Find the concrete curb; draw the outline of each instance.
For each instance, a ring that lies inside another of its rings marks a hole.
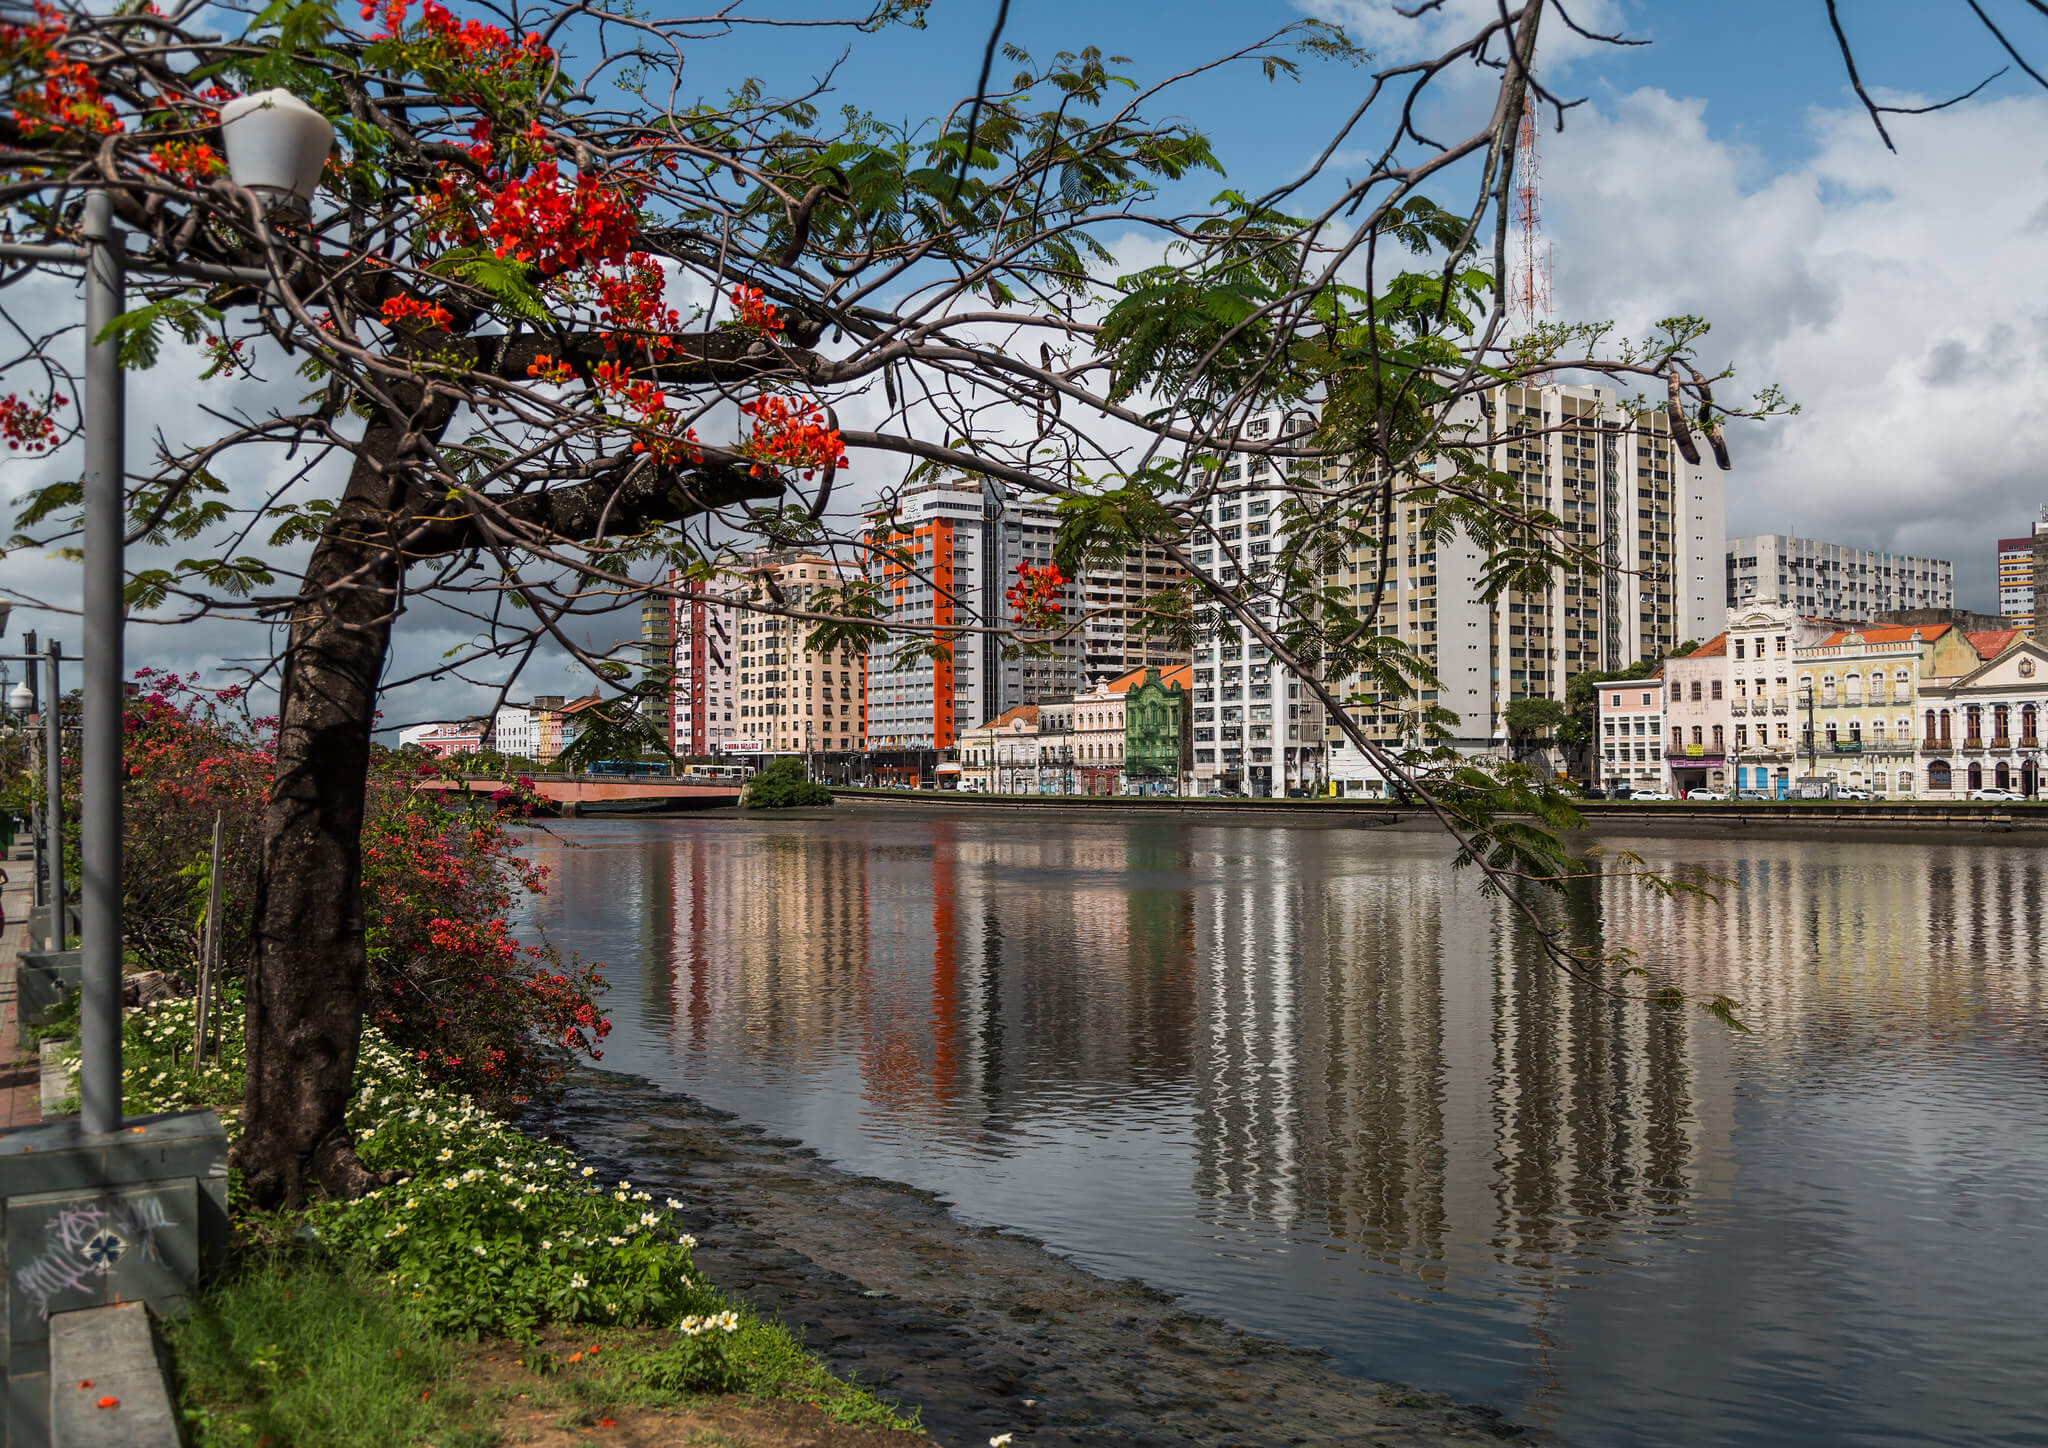
[[[178,1422],[151,1318],[145,1304],[132,1302],[56,1314],[50,1320],[50,1442],[53,1448],[179,1448]]]

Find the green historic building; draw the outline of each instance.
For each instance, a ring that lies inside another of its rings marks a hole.
[[[1158,668],[1147,668],[1143,679],[1129,688],[1125,700],[1125,778],[1132,793],[1177,794],[1191,763],[1189,727],[1190,666],[1169,670],[1163,679]]]

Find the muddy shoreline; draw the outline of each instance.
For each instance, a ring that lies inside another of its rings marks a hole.
[[[1014,1431],[1018,1445],[1198,1445],[1202,1448],[1267,1448],[1271,1445],[1464,1445],[1538,1441],[1492,1409],[1336,1372],[1322,1354],[1177,1308],[1173,1296],[1136,1281],[1115,1282],[1090,1274],[1022,1235],[960,1223],[942,1200],[907,1185],[853,1174],[824,1163],[812,1150],[634,1076],[584,1070],[560,1102],[522,1124],[570,1141],[584,1157],[656,1194],[684,1200],[681,1224],[701,1240],[696,1259],[714,1283],[788,1322],[838,1370],[921,1412],[935,1444],[979,1448],[992,1436]]]

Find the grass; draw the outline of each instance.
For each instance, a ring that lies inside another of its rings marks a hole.
[[[238,1214],[236,1265],[170,1333],[188,1428],[196,1448],[355,1448],[375,1444],[478,1448],[500,1441],[497,1422],[511,1400],[482,1363],[517,1360],[524,1399],[562,1406],[588,1423],[622,1405],[664,1410],[729,1393],[809,1403],[844,1426],[917,1430],[919,1426],[861,1387],[829,1373],[785,1326],[727,1301],[693,1266],[694,1238],[673,1235],[672,1210],[629,1182],[603,1183],[571,1153],[522,1134],[501,1118],[430,1086],[374,1032],[365,1032],[350,1123],[369,1166],[402,1170],[404,1181],[351,1202],[319,1202],[303,1214]],[[221,1057],[201,1064],[189,1060],[192,1002],[174,1001],[130,1016],[124,1025],[126,1109],[134,1113],[214,1105],[234,1138],[242,1064],[238,1011],[224,1011]]]
[[[446,1390],[458,1360],[452,1347],[390,1297],[334,1263],[280,1260],[248,1267],[203,1295],[189,1318],[170,1324],[167,1333],[175,1357],[187,1427],[195,1448],[268,1444],[311,1448],[382,1448],[403,1444],[432,1444],[439,1448],[484,1448],[499,1436],[470,1393]]]

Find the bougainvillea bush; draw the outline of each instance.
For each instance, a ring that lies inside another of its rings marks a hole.
[[[595,1003],[605,984],[597,967],[558,952],[543,939],[516,939],[508,922],[521,898],[545,893],[546,871],[523,857],[516,827],[533,807],[532,789],[516,787],[489,798],[421,792],[414,786],[440,772],[409,757],[385,755],[372,770],[365,812],[363,874],[373,1020],[393,1048],[405,1051],[425,1078],[496,1104],[547,1092],[577,1057],[596,1058],[610,1025]],[[256,849],[272,767],[271,720],[245,715],[239,689],[204,689],[191,677],[140,671],[127,717],[126,888],[129,949],[152,965],[183,972],[193,962],[206,887],[213,819],[223,817],[223,964],[231,980],[245,969],[256,884]]]

